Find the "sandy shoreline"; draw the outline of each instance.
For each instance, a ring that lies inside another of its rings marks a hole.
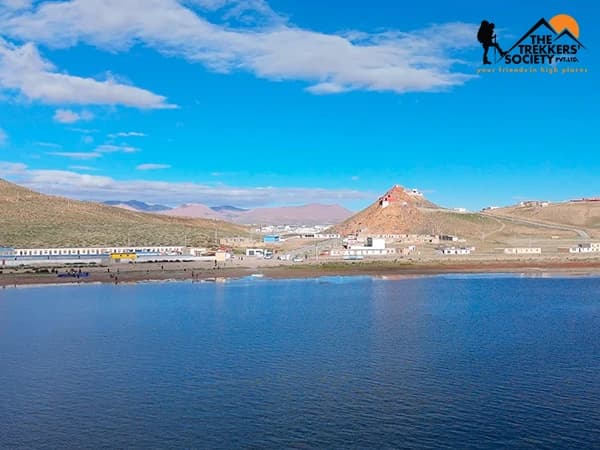
[[[490,262],[475,261],[469,262],[401,263],[384,262],[336,263],[247,267],[223,267],[218,269],[182,263],[174,266],[156,264],[145,266],[136,266],[126,265],[108,268],[104,267],[82,268],[83,272],[89,272],[89,276],[84,278],[69,277],[60,279],[56,273],[35,273],[31,270],[0,274],[0,287],[31,285],[47,285],[104,283],[117,284],[137,282],[168,281],[180,281],[184,280],[199,281],[222,279],[236,279],[256,275],[272,279],[285,279],[316,278],[324,276],[383,276],[387,277],[450,274],[505,273],[526,273],[531,274],[542,273],[572,275],[600,275],[600,260],[587,260],[585,261],[512,261]],[[58,268],[59,273],[64,273],[67,268]]]

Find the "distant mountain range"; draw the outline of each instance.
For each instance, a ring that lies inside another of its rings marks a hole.
[[[141,201],[133,200],[126,201],[108,201],[102,202],[107,205],[119,207],[130,210],[142,212],[156,212],[163,211],[171,209],[170,207],[162,205],[156,204],[149,204]]]
[[[217,211],[216,211],[205,205],[201,204],[187,204],[178,207],[163,211],[157,212],[160,214],[178,217],[199,218],[221,220],[223,220],[224,215]]]
[[[105,204],[133,211],[148,212],[177,217],[198,218],[226,221],[239,224],[256,225],[330,225],[344,221],[351,216],[353,212],[339,205],[312,204],[299,206],[292,206],[246,209],[228,205],[210,207],[199,203],[187,204],[172,208],[161,205],[153,205],[136,200],[128,201],[106,201]]]
[[[214,239],[215,222],[209,220],[184,218],[131,210],[130,202],[116,202],[123,207],[119,208],[94,202],[88,202],[56,196],[42,194],[4,180],[0,178],[0,246],[33,248],[42,247],[98,246],[113,245],[180,245],[185,242],[189,245],[203,247],[215,244]],[[223,222],[218,222],[218,237],[249,236],[248,228]]]
[[[240,208],[233,206],[227,205],[223,205],[225,206],[214,206],[210,208],[213,210],[219,212],[244,212],[249,210],[241,208]]]

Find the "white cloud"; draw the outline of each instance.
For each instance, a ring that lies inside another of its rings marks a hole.
[[[17,163],[0,161],[0,178],[9,175],[13,175],[20,174],[24,173],[27,169],[27,165],[21,163]]]
[[[94,142],[94,138],[91,136],[84,136],[82,139],[82,141],[86,144],[90,144]]]
[[[27,9],[31,7],[32,3],[32,0],[3,0],[1,6],[0,4],[0,8],[4,7],[5,8],[11,10]]]
[[[142,171],[153,170],[158,170],[171,168],[171,165],[166,164],[146,163],[145,164],[141,164],[136,167],[136,170]]]
[[[84,174],[72,171],[50,170],[29,170],[25,164],[0,162],[0,177],[8,177],[13,181],[43,193],[62,195],[75,198],[100,201],[107,200],[128,200],[133,198],[152,203],[170,204],[174,205],[198,202],[208,204],[232,204],[243,207],[251,207],[278,204],[338,202],[349,200],[365,200],[373,198],[376,194],[346,189],[301,188],[287,187],[257,187],[253,188],[222,185],[214,185],[186,182],[171,182],[140,180],[119,181],[110,177]]]
[[[70,165],[69,168],[73,170],[88,171],[95,171],[99,169],[97,169],[93,167],[82,165]]]
[[[20,47],[14,45],[0,38],[0,89],[18,92],[24,97],[30,100],[51,104],[70,104],[121,105],[145,109],[158,109],[173,108],[174,106],[167,103],[164,97],[143,89],[123,84],[111,79],[103,81],[69,75],[57,71],[53,65],[41,57],[34,43],[27,43]],[[0,22],[4,16],[0,15]]]
[[[7,136],[5,132],[1,127],[0,129],[0,145],[2,145],[6,142],[7,138]]]
[[[66,123],[71,124],[80,121],[91,121],[94,117],[93,113],[86,110],[80,112],[76,112],[68,109],[56,109],[53,119],[57,122],[62,123]]]
[[[94,149],[96,152],[103,153],[134,153],[139,151],[139,148],[127,145],[103,144]]]
[[[140,132],[118,132],[120,133],[109,134],[108,137],[112,138],[119,137],[145,137],[148,135],[147,134]]]
[[[181,2],[172,0],[64,0],[40,3],[34,10],[5,15],[0,21],[3,32],[15,38],[40,42],[53,47],[67,47],[82,42],[112,51],[124,51],[136,44],[143,44],[171,56],[179,56],[221,72],[240,70],[250,71],[259,77],[274,80],[303,80],[309,83],[308,91],[319,94],[329,94],[357,90],[406,92],[443,90],[463,83],[472,78],[473,74],[457,71],[459,51],[476,45],[476,25],[461,23],[449,23],[409,32],[392,31],[376,33],[354,31],[343,34],[327,34],[297,27],[282,21],[270,21],[251,28],[210,22],[202,16],[202,8],[213,9],[226,8],[251,11],[255,14],[269,15],[265,1],[247,1],[192,0]]]
[[[87,160],[96,159],[102,157],[102,154],[97,152],[48,152],[47,154],[52,156],[56,156],[68,158],[78,160]]]
[[[92,134],[97,133],[100,131],[96,129],[74,128],[68,128],[72,131],[84,134]]]

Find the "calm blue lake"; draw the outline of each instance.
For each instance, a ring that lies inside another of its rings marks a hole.
[[[7,448],[375,448],[600,448],[600,278],[527,278],[500,276],[436,276],[393,281],[368,278],[334,278],[278,281],[242,280],[219,284],[180,283],[19,288],[0,290],[0,447]]]

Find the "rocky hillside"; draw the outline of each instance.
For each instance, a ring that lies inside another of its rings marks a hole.
[[[386,235],[401,234],[447,234],[469,239],[470,242],[483,241],[490,245],[505,246],[523,239],[549,239],[553,236],[562,239],[574,239],[578,237],[577,230],[543,226],[528,222],[508,220],[490,214],[470,213],[459,213],[439,207],[420,195],[396,185],[370,206],[333,228],[342,235],[361,234],[382,234]],[[586,213],[591,215],[593,221],[594,213]]]
[[[593,201],[575,201],[543,204],[531,204],[507,207],[489,211],[489,214],[498,217],[513,217],[543,224],[556,224],[569,227],[587,232],[591,236],[596,238],[600,237],[600,201],[597,200]]]
[[[376,234],[402,234],[413,233],[425,226],[427,221],[422,208],[437,209],[436,205],[428,201],[421,195],[413,193],[400,186],[396,185],[371,205],[335,227],[335,230],[344,235],[361,233]]]
[[[215,234],[219,237],[248,234],[246,228],[228,223],[197,219],[189,219],[143,213],[91,202],[83,202],[60,197],[44,195],[0,179],[0,246],[25,247],[54,246],[131,245],[170,245],[187,243],[189,245],[205,245],[214,243]]]

